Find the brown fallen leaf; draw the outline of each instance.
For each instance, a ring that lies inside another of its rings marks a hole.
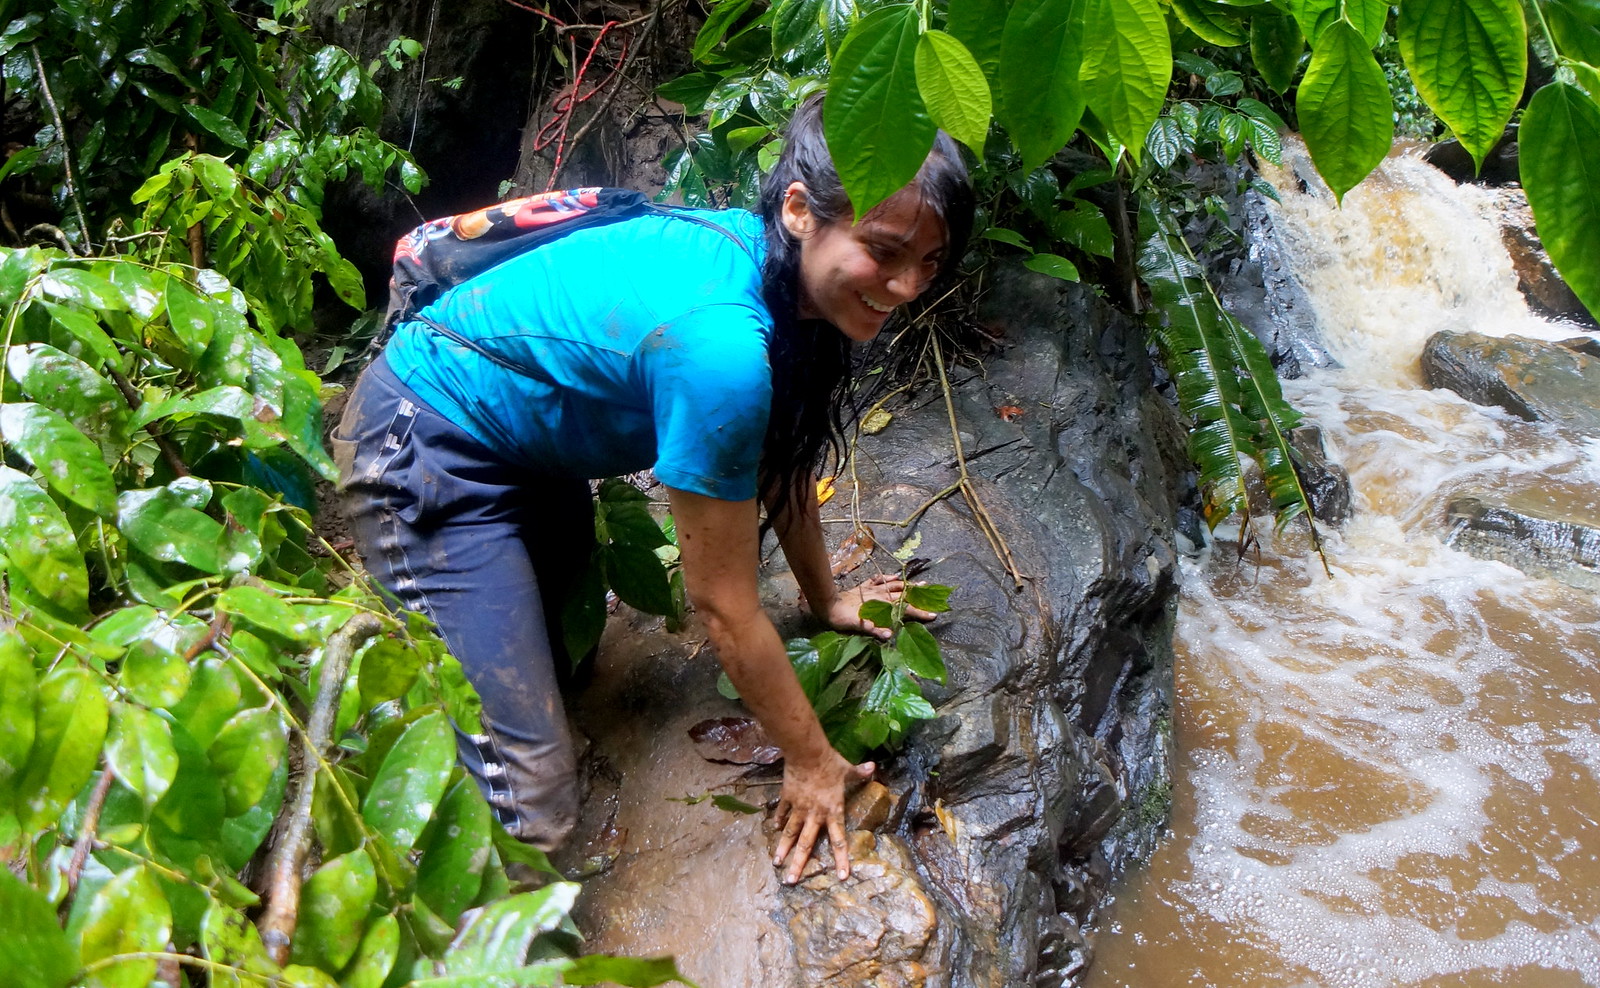
[[[843,540],[838,548],[830,557],[830,564],[832,575],[837,578],[852,571],[867,561],[877,544],[870,530],[865,528],[859,528]]]
[[[727,717],[709,719],[693,724],[687,732],[701,756],[708,761],[735,764],[771,765],[781,760],[782,752],[771,741],[757,721],[748,717]]]
[[[994,410],[999,417],[1008,422],[1013,422],[1024,414],[1024,409],[1018,406],[1012,405],[996,406]]]

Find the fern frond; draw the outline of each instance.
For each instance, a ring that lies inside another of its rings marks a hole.
[[[1302,417],[1283,397],[1281,386],[1266,350],[1256,338],[1225,310],[1169,211],[1149,204],[1141,211],[1139,271],[1152,297],[1152,333],[1177,387],[1180,411],[1192,421],[1189,450],[1198,468],[1205,518],[1212,529],[1238,511],[1248,538],[1250,518],[1241,465],[1244,456],[1259,464],[1273,507],[1278,531],[1303,514],[1310,526],[1313,549],[1323,557],[1321,541],[1311,517],[1310,502],[1298,475],[1289,435]]]

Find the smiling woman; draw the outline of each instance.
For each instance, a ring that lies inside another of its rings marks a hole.
[[[872,763],[853,765],[829,746],[756,593],[762,503],[813,614],[834,629],[888,634],[859,617],[864,600],[898,600],[903,582],[880,578],[841,592],[833,583],[818,518],[814,473],[839,450],[850,342],[872,340],[895,307],[915,298],[964,251],[974,205],[964,166],[954,143],[942,134],[915,180],[857,222],[824,144],[820,96],[799,107],[761,197],[761,212],[664,210],[575,229],[461,283],[401,325],[357,385],[334,441],[358,544],[369,569],[402,605],[431,617],[483,699],[484,734],[458,732],[458,754],[511,834],[548,850],[562,841],[577,817],[575,765],[555,673],[563,592],[590,558],[589,479],[650,469],[666,487],[680,545],[686,587],[732,682],[786,756],[776,861],[793,882],[825,833],[841,877],[850,871],[842,830],[844,784],[872,774]]]

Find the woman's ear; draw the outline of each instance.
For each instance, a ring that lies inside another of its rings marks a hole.
[[[793,181],[784,192],[780,215],[786,230],[797,239],[804,239],[815,233],[817,226],[816,216],[809,208],[809,191],[803,182]]]

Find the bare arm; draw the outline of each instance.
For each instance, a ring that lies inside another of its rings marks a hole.
[[[688,594],[706,625],[721,664],[746,703],[785,755],[784,780],[778,808],[778,822],[783,829],[773,864],[781,866],[787,858],[785,881],[796,882],[819,836],[826,830],[841,879],[850,873],[843,827],[845,782],[870,776],[873,764],[852,765],[831,747],[794,673],[778,633],[760,605],[756,579],[759,556],[757,513],[755,501],[730,502],[669,488],[669,500],[678,536]],[[823,553],[821,573],[827,576],[827,559]]]

